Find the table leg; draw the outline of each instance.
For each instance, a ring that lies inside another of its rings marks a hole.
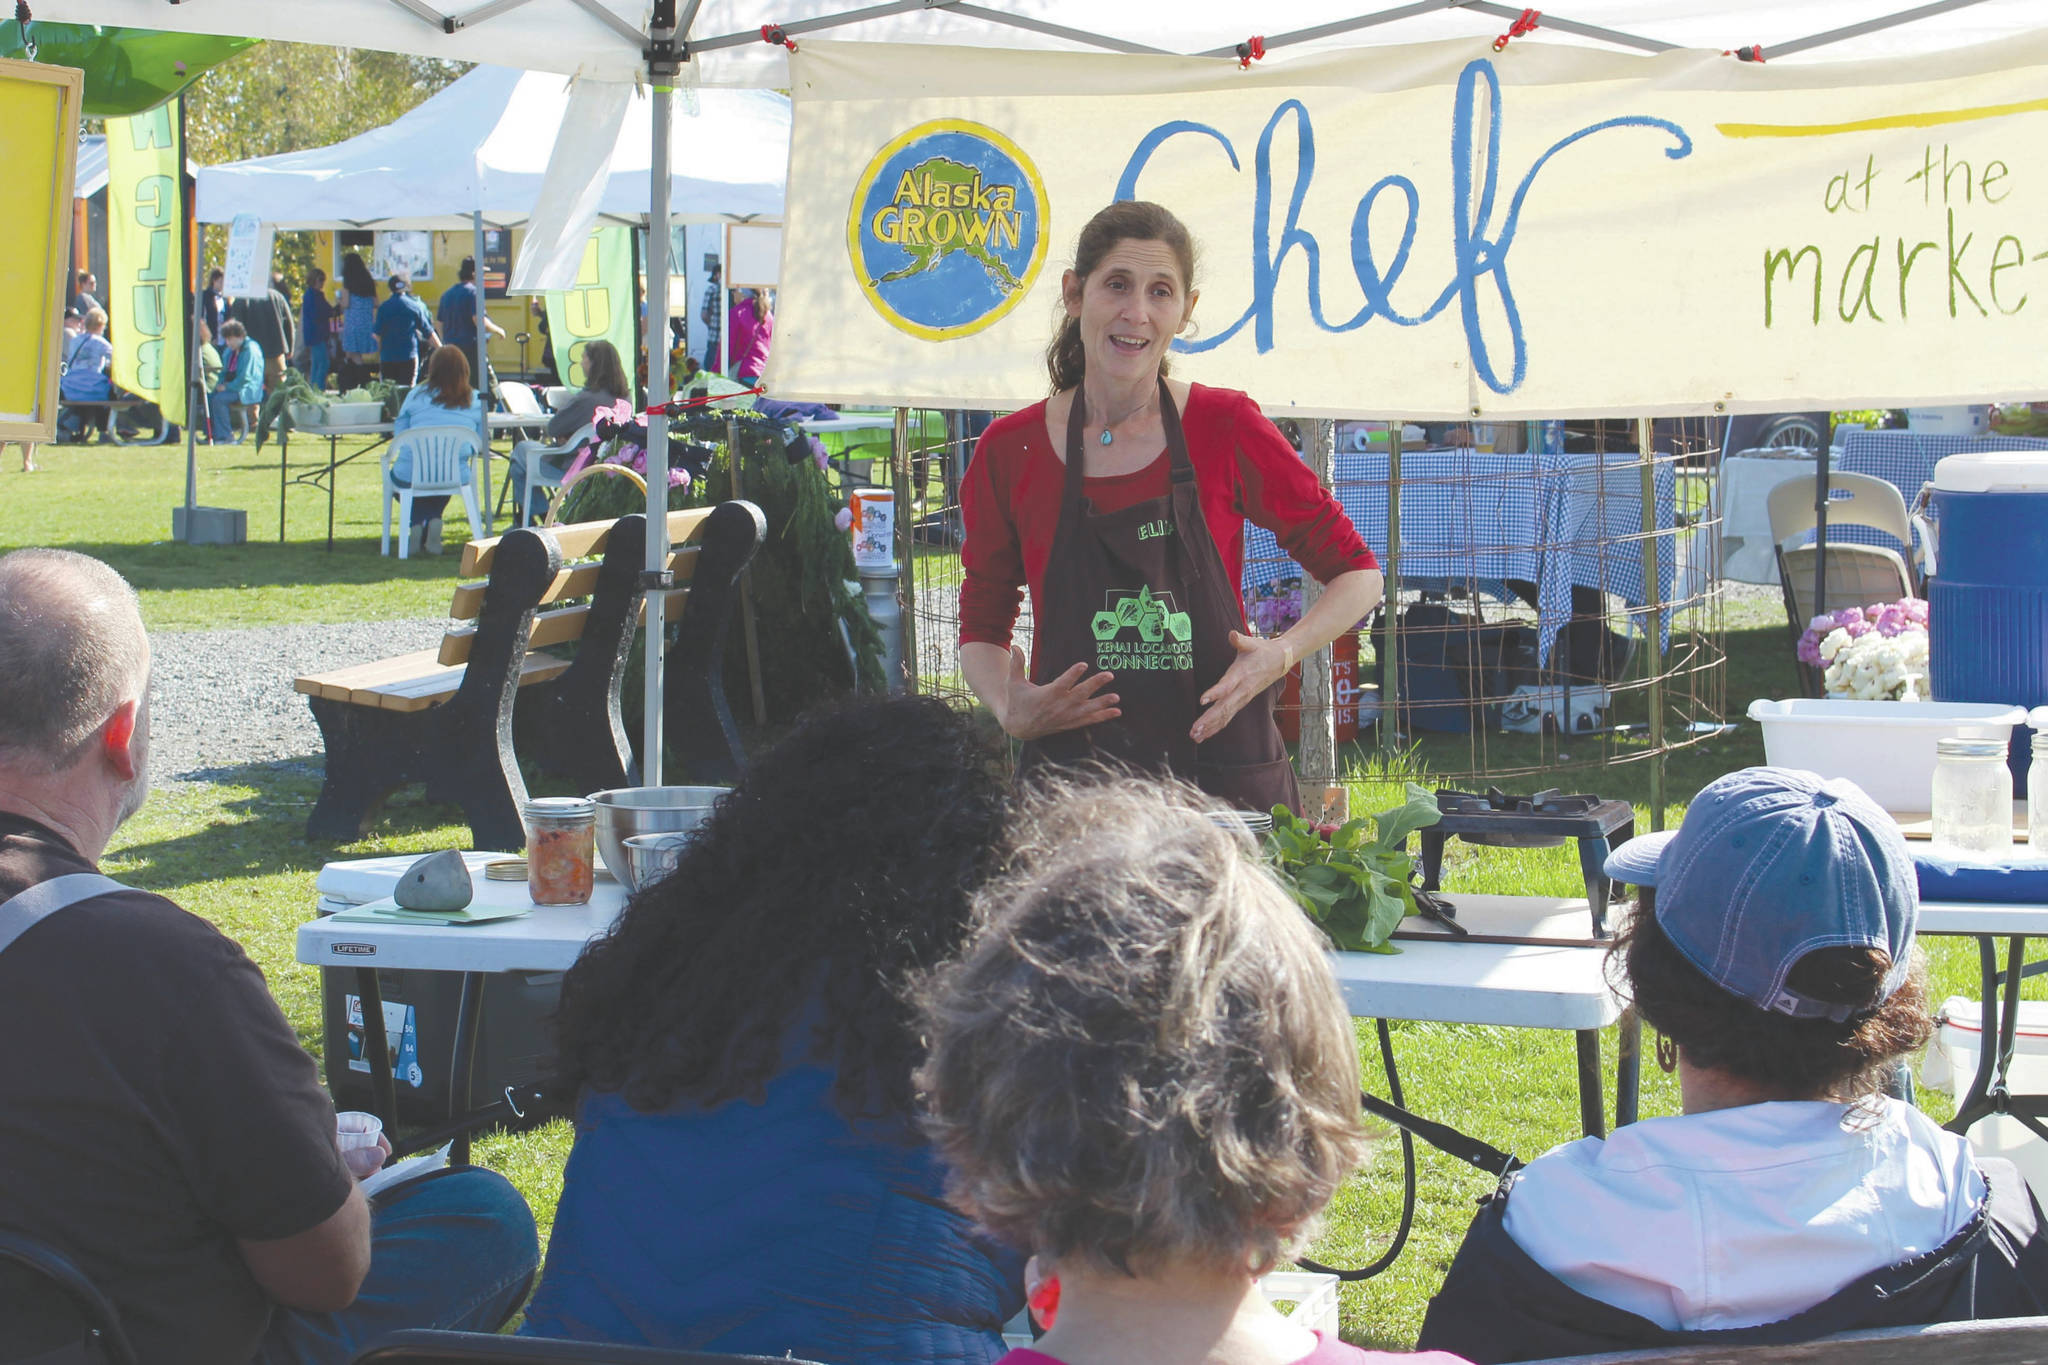
[[[483,528],[472,528],[478,538],[489,538],[493,532],[494,510],[491,493],[491,473],[492,449],[487,439],[481,459],[481,494],[480,511],[485,520]]]
[[[1634,1012],[1630,1010],[1624,1017],[1619,1027],[1618,1044],[1615,1122],[1617,1128],[1631,1124],[1638,1119],[1641,1052],[1641,1024]]]
[[[373,1110],[387,1127],[395,1128],[397,1121],[395,1086],[377,969],[361,965],[356,970],[358,996],[362,1008],[365,1058],[369,1065],[373,1099]]]
[[[330,458],[327,489],[328,496],[327,551],[332,553],[334,534],[334,508],[337,466],[336,461],[336,437],[329,436]]]
[[[1980,1042],[1976,1072],[1967,1091],[1959,1098],[1955,1114],[1946,1126],[1951,1132],[1964,1133],[1978,1119],[2001,1110],[2006,1099],[2006,1079],[2016,1027],[2023,970],[2024,937],[2010,939],[2003,999],[2000,992],[1995,937],[1979,934],[1980,978]]]
[[[1601,1076],[1600,1051],[1600,1034],[1598,1029],[1584,1029],[1576,1032],[1577,1065],[1582,1127],[1585,1136],[1604,1137],[1606,1131]]]
[[[453,1041],[448,1112],[451,1121],[465,1118],[471,1110],[476,1045],[486,978],[482,973],[468,972],[463,974],[457,1022]],[[460,1165],[469,1163],[470,1139],[467,1130],[453,1139],[450,1163]]]

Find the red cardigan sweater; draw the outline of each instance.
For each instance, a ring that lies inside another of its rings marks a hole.
[[[1273,531],[1282,549],[1323,583],[1347,571],[1376,568],[1378,564],[1332,493],[1325,489],[1278,430],[1244,393],[1194,384],[1181,416],[1203,510],[1235,593],[1243,577],[1243,525],[1246,519]],[[1058,524],[1066,464],[1048,440],[1044,402],[996,420],[980,439],[961,488],[964,533],[959,642],[1009,646],[1023,588],[1029,587],[1035,608]],[[1132,474],[1084,480],[1084,494],[1099,512],[1115,511],[1169,492],[1171,462],[1163,448],[1155,462]]]

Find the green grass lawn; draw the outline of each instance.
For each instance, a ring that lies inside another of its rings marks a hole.
[[[26,545],[62,545],[107,559],[141,589],[147,621],[154,630],[436,616],[445,610],[456,558],[400,561],[378,557],[375,456],[342,469],[334,552],[325,550],[326,496],[314,489],[291,489],[286,543],[277,543],[278,468],[274,448],[200,449],[200,501],[249,509],[249,545],[198,549],[168,543],[170,506],[183,500],[183,451],[46,448],[37,455],[47,471],[28,475],[0,466],[0,551]],[[109,874],[167,895],[236,936],[263,967],[288,1018],[317,1057],[321,1024],[319,971],[293,961],[294,931],[311,913],[316,870],[334,858],[463,846],[468,837],[456,811],[414,799],[395,802],[370,839],[339,846],[308,844],[302,830],[318,781],[304,764],[244,768],[229,779],[162,790],[119,834],[105,864]],[[1432,1024],[1395,1024],[1393,1039],[1408,1106],[1527,1158],[1577,1135],[1576,1079],[1570,1035]],[[1383,1277],[1344,1291],[1343,1335],[1362,1344],[1409,1346],[1487,1180],[1423,1147],[1414,1230],[1405,1255]],[[1312,1254],[1341,1266],[1369,1261],[1394,1232],[1401,1201],[1399,1145],[1390,1139],[1336,1200]],[[1728,614],[1725,714],[1737,719],[1752,697],[1795,695],[1790,636],[1775,601]],[[1572,850],[1484,850],[1453,842],[1444,875],[1447,892],[1580,895]],[[1346,757],[1355,814],[1390,806],[1403,777],[1463,769],[1466,740],[1427,737],[1403,755],[1355,747]],[[508,1174],[531,1201],[546,1236],[570,1139],[565,1123],[531,1133],[480,1141],[476,1159]],[[1675,825],[1688,798],[1716,775],[1763,759],[1760,733],[1746,722],[1730,734],[1673,754],[1666,767],[1665,822]],[[1561,785],[1634,801],[1641,830],[1649,828],[1649,763],[1627,762],[1573,772]],[[1929,940],[1933,999],[1975,992],[1975,956],[1966,940]],[[1646,1116],[1676,1112],[1675,1085],[1647,1065],[1642,1109]],[[1370,1024],[1360,1021],[1365,1085],[1386,1094]],[[325,462],[324,442],[293,444],[294,470]],[[1604,1042],[1611,1104],[1615,1033]],[[1530,778],[1502,784],[1524,790],[1556,783]],[[1927,1107],[1946,1118],[1946,1101],[1936,1095]]]

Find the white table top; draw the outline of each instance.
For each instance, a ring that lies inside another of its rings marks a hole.
[[[372,423],[358,423],[306,426],[298,429],[297,434],[307,436],[392,435],[394,427],[392,420]],[[506,412],[493,412],[485,415],[491,431],[518,430],[545,426],[548,419],[545,414],[525,415]]]
[[[1404,941],[1400,955],[1337,953],[1330,954],[1345,999],[1354,1016],[1558,1029],[1595,1029],[1617,1021],[1622,1009],[1603,976],[1604,949]],[[481,972],[566,970],[624,906],[624,890],[601,875],[592,903],[578,907],[536,907],[528,917],[460,927],[334,922],[326,914],[299,927],[296,959],[310,965]],[[414,855],[329,863],[316,882],[326,909],[385,896]],[[525,884],[484,881],[481,864],[504,854],[468,853],[480,903],[529,904]],[[1585,904],[1530,897],[1531,905]]]
[[[1916,930],[1922,935],[1945,935],[2048,936],[2048,904],[1922,901]]]
[[[796,419],[805,432],[812,434],[876,430],[893,433],[894,423],[893,412],[868,415],[850,414],[831,419]]]

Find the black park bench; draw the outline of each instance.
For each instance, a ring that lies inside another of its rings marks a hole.
[[[391,792],[424,782],[428,798],[460,804],[478,849],[518,851],[524,847],[522,811],[527,795],[517,755],[587,791],[628,785],[632,753],[621,710],[621,685],[642,613],[647,518],[634,514],[611,521],[522,529],[464,546],[459,572],[464,581],[454,591],[447,631],[436,648],[299,677],[293,686],[306,695],[327,747],[325,778],[307,825],[307,838],[345,842],[361,837]],[[737,598],[737,581],[766,534],[764,514],[748,501],[668,513],[674,587],[665,597],[678,631],[665,656],[664,723],[670,745],[692,776],[713,782],[735,778],[744,756],[722,686],[723,645]],[[573,660],[548,650],[575,642]]]

